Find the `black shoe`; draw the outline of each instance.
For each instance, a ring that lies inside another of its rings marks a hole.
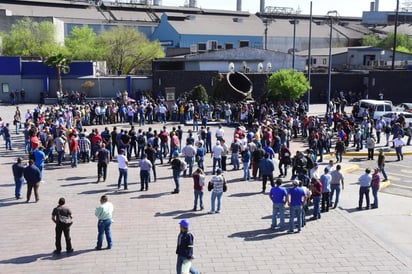
[[[191,210],[193,211],[197,211],[197,208],[195,207]]]
[[[62,254],[60,253],[62,252],[58,250],[54,250],[53,253],[53,254],[58,255]]]
[[[170,193],[172,194],[178,194],[180,192],[176,190],[175,190]]]
[[[65,252],[69,253],[73,253],[74,251],[74,249],[70,249]]]
[[[97,247],[96,245],[95,250],[101,250],[103,248],[99,247]]]

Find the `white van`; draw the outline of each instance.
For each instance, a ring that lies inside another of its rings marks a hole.
[[[373,110],[373,119],[375,120],[381,117],[385,113],[394,111],[394,107],[392,103],[392,101],[386,100],[379,100],[363,99],[358,101],[359,109],[358,117],[360,117],[361,118],[364,111],[368,112],[370,108],[371,109]]]

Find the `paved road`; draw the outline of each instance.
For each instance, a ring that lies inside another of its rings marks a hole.
[[[82,164],[75,170],[67,166],[59,167],[52,165],[46,168],[40,191],[41,199],[38,203],[26,203],[13,199],[13,186],[10,165],[15,159],[17,151],[8,152],[0,149],[0,171],[3,176],[0,182],[0,229],[3,233],[0,239],[0,273],[175,273],[175,249],[179,219],[187,218],[195,235],[195,266],[204,273],[412,273],[410,228],[412,223],[410,198],[381,193],[381,206],[378,210],[356,211],[357,195],[356,175],[346,174],[346,187],[342,194],[339,208],[323,215],[320,221],[310,221],[299,235],[270,230],[271,204],[267,195],[260,193],[262,183],[253,181],[243,182],[238,179],[243,175],[238,171],[229,171],[225,175],[230,183],[228,192],[224,194],[222,213],[211,215],[205,213],[210,208],[210,193],[205,191],[205,211],[191,211],[193,204],[192,182],[190,178],[183,178],[181,194],[175,195],[169,194],[173,187],[171,171],[167,165],[158,166],[158,181],[151,184],[148,192],[139,192],[137,163],[133,161],[129,176],[130,191],[116,191],[117,171],[116,163],[110,163],[107,182],[96,184],[96,167],[94,163]],[[65,254],[55,258],[51,253],[54,248],[54,227],[50,219],[52,209],[61,195],[65,197],[74,214],[75,222],[72,227],[72,235],[75,252],[69,256]],[[99,196],[108,194],[115,207],[113,230],[114,246],[112,250],[94,251],[97,230],[94,209],[98,204]],[[345,157],[343,167],[353,169],[357,163],[349,162],[352,157]],[[12,109],[1,106],[0,117],[9,115]],[[293,144],[292,150],[300,149],[302,144]],[[206,161],[207,170],[211,171],[211,160]],[[226,134],[230,135],[230,129],[225,128]]]

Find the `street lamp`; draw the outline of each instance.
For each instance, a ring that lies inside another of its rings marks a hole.
[[[288,21],[290,22],[288,23],[293,24],[293,46],[292,51],[293,49],[292,66],[293,71],[295,68],[295,56],[296,40],[296,26],[299,22],[300,21],[295,18]]]
[[[391,69],[394,70],[395,68],[395,59],[397,43],[397,29],[398,25],[399,9],[399,0],[397,0],[396,12],[395,15],[394,36],[393,45],[392,60],[392,64]]]
[[[328,90],[327,97],[326,112],[329,112],[329,104],[331,100],[331,80],[332,62],[332,33],[333,27],[332,29],[333,21],[333,17],[330,15],[334,13],[336,18],[337,14],[338,14],[336,10],[333,11],[328,11],[327,14],[329,16],[330,22],[329,44],[328,64]]]

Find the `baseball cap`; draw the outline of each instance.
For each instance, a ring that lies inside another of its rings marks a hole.
[[[172,155],[177,157],[178,155],[179,157],[179,153],[176,151],[174,151]]]
[[[221,174],[222,173],[222,169],[220,168],[219,167],[216,171],[217,174]]]
[[[179,223],[179,225],[180,225],[187,228],[188,226],[189,228],[189,223],[186,219],[182,219]]]

